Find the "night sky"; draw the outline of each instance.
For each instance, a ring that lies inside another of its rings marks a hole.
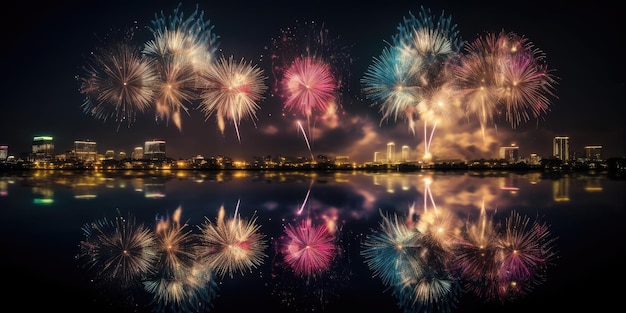
[[[316,118],[308,124],[315,130],[304,137],[296,122],[307,120],[295,112],[285,112],[281,99],[267,92],[259,103],[256,119],[242,119],[239,124],[240,142],[232,124],[227,123],[224,133],[220,131],[214,118],[207,118],[190,103],[189,111],[182,116],[180,129],[170,122],[156,119],[152,113],[141,114],[133,125],[97,119],[82,111],[84,96],[80,92],[77,78],[88,54],[102,43],[99,39],[119,28],[137,26],[137,43],[150,38],[149,26],[157,13],[170,14],[180,1],[86,1],[71,5],[53,1],[35,5],[25,2],[15,3],[16,8],[2,11],[3,34],[2,67],[4,75],[0,145],[8,145],[10,156],[30,151],[32,138],[39,135],[54,136],[56,154],[71,150],[74,140],[96,140],[100,154],[110,150],[130,152],[145,141],[159,138],[167,141],[167,156],[174,158],[189,158],[199,154],[206,157],[220,155],[249,160],[254,156],[272,155],[301,156],[324,154],[330,156],[347,155],[355,162],[372,161],[375,151],[385,152],[387,142],[394,142],[398,150],[404,144],[411,148],[411,158],[418,159],[423,152],[424,130],[420,122],[414,135],[403,120],[384,119],[376,106],[364,96],[359,82],[374,58],[379,56],[409,12],[418,13],[423,5],[436,16],[443,14],[451,17],[463,41],[471,41],[487,32],[510,31],[526,37],[546,55],[548,66],[558,78],[548,112],[537,119],[532,118],[516,127],[500,119],[488,125],[484,139],[476,120],[463,118],[437,126],[430,150],[441,159],[463,158],[470,159],[497,157],[498,147],[517,143],[522,158],[534,152],[545,157],[551,156],[553,136],[570,136],[570,151],[582,155],[585,145],[603,145],[603,157],[626,156],[624,144],[624,101],[617,96],[624,94],[623,55],[623,19],[616,3],[587,2],[580,4],[563,1],[373,1],[222,1],[182,2],[182,11],[191,14],[198,7],[213,27],[213,33],[219,36],[217,55],[249,61],[261,67],[269,91],[274,83],[267,49],[282,30],[309,21],[323,25],[341,45],[348,48],[352,64],[347,64],[346,87],[340,98],[340,112],[332,119]]]

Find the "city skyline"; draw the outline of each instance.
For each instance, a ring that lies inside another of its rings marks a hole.
[[[224,155],[239,159],[248,159],[255,155],[348,155],[354,163],[372,160],[375,151],[383,151],[387,142],[395,142],[398,147],[408,145],[412,155],[424,152],[425,118],[417,118],[413,133],[408,122],[401,119],[384,119],[377,105],[363,94],[361,80],[370,66],[396,34],[398,25],[411,13],[419,14],[421,6],[430,10],[434,16],[449,15],[464,41],[469,43],[486,32],[510,31],[525,36],[545,54],[548,66],[558,78],[548,112],[512,127],[504,118],[496,118],[483,129],[476,118],[464,116],[437,124],[429,150],[442,159],[468,159],[489,158],[497,155],[498,147],[515,144],[521,147],[520,156],[536,153],[543,156],[552,155],[552,139],[557,136],[569,136],[569,150],[583,155],[585,146],[602,145],[604,158],[624,156],[623,120],[616,112],[618,105],[617,94],[623,89],[624,79],[611,64],[610,57],[589,54],[597,50],[616,51],[617,21],[611,8],[575,7],[552,8],[538,3],[530,3],[518,8],[491,2],[474,3],[422,1],[403,1],[393,6],[360,6],[356,9],[331,7],[323,2],[313,5],[282,5],[278,8],[269,4],[246,2],[221,3],[183,2],[182,9],[189,17],[197,7],[210,23],[219,43],[216,55],[249,62],[262,68],[268,90],[257,102],[256,118],[229,119],[226,115],[225,127],[216,122],[216,115],[206,116],[189,104],[190,109],[178,111],[180,119],[160,119],[151,113],[139,114],[132,125],[94,118],[83,111],[84,95],[80,93],[77,79],[90,54],[101,45],[101,39],[113,33],[116,27],[136,27],[136,42],[145,42],[151,39],[146,29],[157,14],[171,14],[179,2],[162,1],[129,3],[96,2],[86,5],[52,5],[37,16],[30,17],[32,22],[10,34],[15,49],[3,51],[11,83],[2,86],[7,96],[0,133],[0,145],[7,145],[12,155],[30,151],[31,138],[42,135],[53,136],[59,148],[71,147],[74,140],[94,140],[103,148],[126,152],[147,140],[158,138],[165,140],[174,159],[196,156]],[[313,20],[340,42],[332,47],[350,63],[340,70],[347,83],[340,94],[340,109],[336,112],[311,113],[286,110],[284,99],[275,95],[275,78],[269,59],[273,41],[285,30]]]
[[[86,162],[92,162],[105,159],[144,159],[144,155],[154,153],[160,155],[155,159],[164,159],[191,160],[197,158],[227,158],[236,161],[247,162],[262,158],[275,158],[282,157],[293,160],[305,160],[309,158],[315,162],[318,158],[343,162],[364,164],[365,163],[420,163],[425,161],[415,151],[411,151],[408,145],[400,145],[397,149],[395,142],[389,142],[373,152],[372,159],[359,162],[354,162],[349,155],[342,155],[334,153],[311,155],[289,155],[279,152],[263,155],[252,155],[246,158],[233,158],[228,155],[220,154],[210,155],[194,154],[186,157],[174,158],[167,151],[167,141],[160,139],[151,139],[130,148],[128,154],[126,149],[114,150],[107,147],[98,147],[97,142],[89,140],[75,140],[72,149],[55,148],[55,141],[53,136],[35,136],[32,141],[32,150],[16,155],[9,152],[8,146],[0,144],[0,161],[6,160],[10,162],[23,161],[37,161],[58,159],[62,160],[74,158],[79,161]],[[547,156],[534,153],[520,154],[520,148],[517,144],[499,146],[492,156],[485,157],[480,159],[504,159],[513,163],[520,162],[533,163],[538,162],[542,159],[557,159],[565,161],[590,161],[605,160],[602,145],[585,145],[582,151],[569,151],[569,136],[555,136],[553,140],[553,153]],[[466,162],[480,160],[478,159],[447,159],[434,156],[432,163],[456,161]],[[154,155],[146,158],[153,159]]]

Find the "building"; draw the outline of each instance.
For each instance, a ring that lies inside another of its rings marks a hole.
[[[509,146],[503,146],[499,148],[499,151],[498,158],[506,160],[510,163],[515,163],[518,161],[519,157],[519,146],[513,145]]]
[[[164,160],[166,157],[165,143],[166,144],[165,140],[161,140],[155,139],[156,140],[146,141],[144,145],[144,158],[150,160]]]
[[[97,155],[97,143],[93,141],[85,140],[74,140],[74,154],[77,161],[84,162],[95,162]]]
[[[541,161],[541,157],[536,153],[531,153],[529,156],[528,163],[532,165],[539,165]]]
[[[403,145],[401,149],[401,161],[405,162],[409,161],[409,153],[410,149],[408,145]]]
[[[114,160],[115,158],[115,151],[113,150],[106,150],[104,157],[107,160]]]
[[[395,143],[391,142],[390,141],[387,145],[387,162],[389,163],[393,163],[395,160]]]
[[[32,143],[32,161],[41,162],[48,162],[54,160],[54,142],[53,137],[49,136],[34,136]]]
[[[347,166],[351,164],[349,158],[349,156],[345,156],[344,155],[340,156],[336,156],[335,159],[335,165],[338,166],[342,167],[343,166]]]
[[[0,161],[4,161],[7,160],[8,156],[8,146],[6,145],[0,145]]]
[[[374,157],[373,162],[376,163],[381,163],[382,161],[380,156],[381,152],[377,151],[375,152],[374,153]]]
[[[602,160],[602,146],[600,145],[590,145],[584,147],[585,153],[585,158],[588,160]]]
[[[569,137],[567,136],[555,136],[553,142],[553,157],[554,157],[563,161],[568,161],[569,159]]]
[[[138,160],[143,159],[144,155],[143,151],[144,151],[143,147],[135,147],[131,155],[132,159]]]

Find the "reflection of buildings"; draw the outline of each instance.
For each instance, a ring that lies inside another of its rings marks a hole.
[[[515,193],[519,190],[517,178],[512,176],[508,176],[504,177],[500,177],[499,180],[500,189],[510,191],[511,193]]]
[[[8,196],[8,182],[4,180],[0,180],[0,197]]]
[[[162,198],[166,196],[165,185],[164,183],[145,183],[143,186],[144,196],[147,198]]]
[[[165,143],[166,144],[165,140],[158,140],[145,141],[143,154],[145,159],[152,160],[164,160],[166,157]]]
[[[54,203],[54,192],[52,188],[53,187],[45,186],[34,186],[32,189],[32,193],[35,195],[39,195],[39,197],[35,196],[33,196],[33,203],[36,204],[50,204]]]
[[[570,180],[567,176],[562,178],[554,181],[553,184],[553,200],[557,202],[566,202],[570,201],[569,191],[570,187]]]
[[[74,198],[79,199],[93,199],[97,197],[96,191],[97,185],[98,184],[90,183],[78,182],[74,184],[73,183],[72,187],[74,194]]]
[[[54,161],[54,146],[53,137],[49,136],[34,136],[32,143],[32,149],[33,161],[40,162],[45,162]]]
[[[569,137],[567,136],[556,136],[555,138],[554,136],[553,147],[553,155],[554,157],[563,161],[568,161],[569,159]]]
[[[585,179],[585,185],[584,190],[588,192],[599,192],[603,190],[601,183],[601,181],[599,177],[589,177]]]

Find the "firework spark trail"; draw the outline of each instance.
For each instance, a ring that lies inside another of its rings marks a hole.
[[[303,203],[297,213],[299,215],[302,213],[308,201],[309,196],[311,192],[314,181],[313,179],[312,179],[307,191],[305,198],[303,201]]]
[[[201,233],[200,238],[202,251],[201,256],[202,262],[212,268],[219,276],[223,277],[228,273],[232,279],[234,272],[239,272],[243,274],[245,270],[249,270],[260,265],[265,257],[267,256],[264,251],[267,245],[264,239],[265,236],[259,231],[260,225],[256,223],[256,216],[249,220],[242,220],[238,213],[233,216],[233,218],[226,219],[224,206],[219,209],[216,223],[211,222],[207,217],[204,222],[200,227]]]
[[[247,116],[254,121],[256,118],[256,112],[259,108],[258,101],[262,100],[267,87],[264,83],[265,78],[262,70],[250,62],[246,63],[242,58],[240,62],[234,61],[232,55],[229,59],[221,58],[214,64],[206,67],[199,75],[201,83],[201,103],[199,108],[204,114],[206,119],[215,114],[220,131],[224,134],[225,124],[225,120],[231,120],[234,125],[238,140],[241,142],[239,130],[239,126],[241,119]]]
[[[91,55],[87,63],[83,68],[83,72],[78,78],[80,82],[80,93],[86,95],[82,107],[84,112],[104,121],[112,117],[119,124],[126,122],[129,127],[136,121],[137,114],[144,113],[153,107],[153,101],[155,96],[154,87],[158,80],[158,76],[151,60],[141,56],[139,49],[130,43],[124,42],[118,42],[99,49]]]
[[[302,132],[311,156],[311,160],[314,161],[314,157],[312,151],[311,146],[309,142],[308,138],[304,129],[300,121],[297,121],[298,126],[299,128]]]

